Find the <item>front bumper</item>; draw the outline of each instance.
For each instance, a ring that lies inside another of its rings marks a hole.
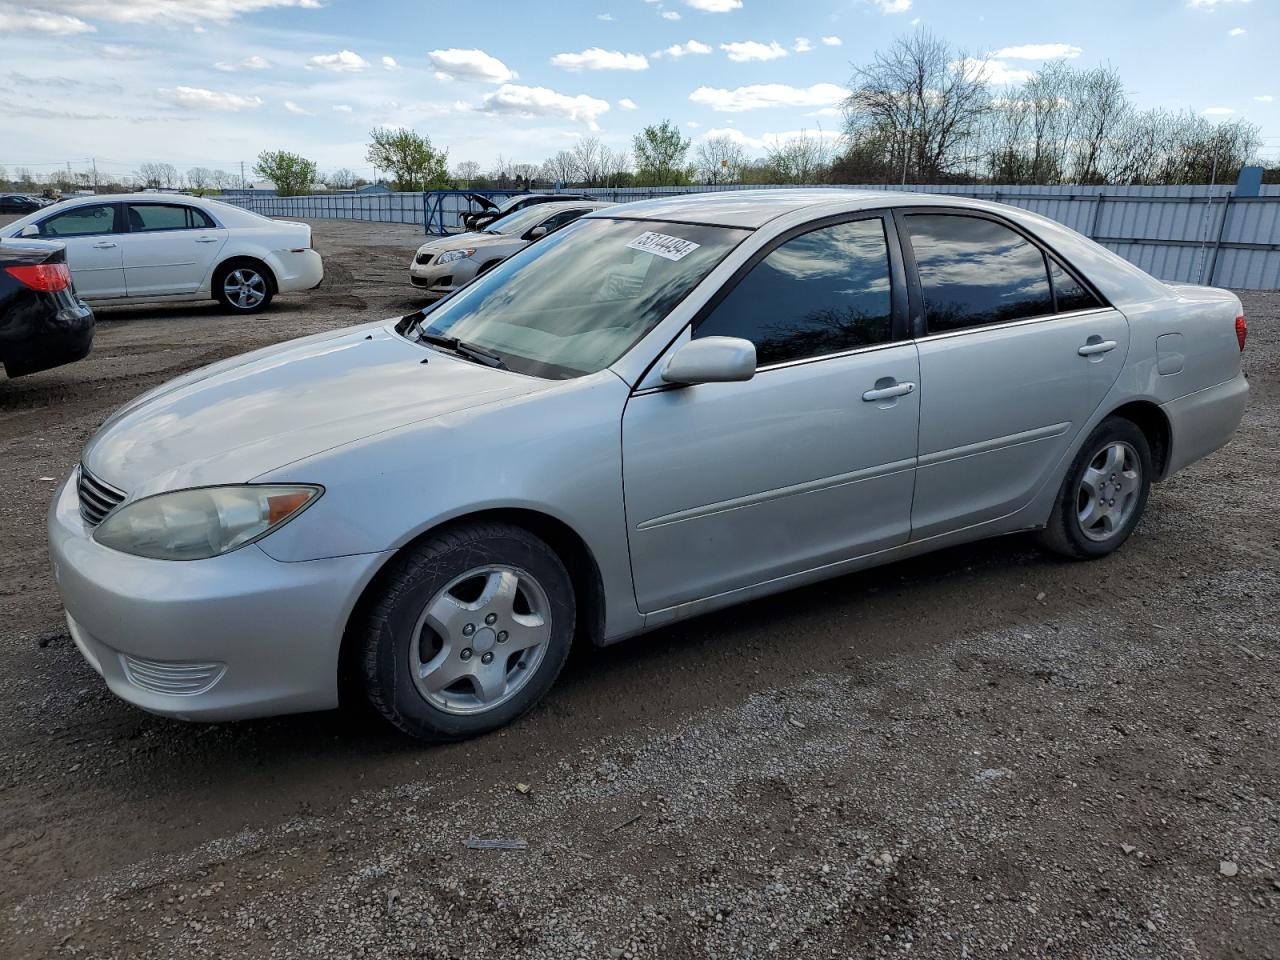
[[[151,712],[188,720],[229,720],[333,708],[338,704],[338,654],[347,620],[360,594],[382,562],[385,554],[368,554],[302,562],[278,562],[253,544],[211,560],[176,562],[133,557],[98,545],[80,515],[74,481],[60,487],[49,513],[50,554],[71,635],[84,656],[118,697]]]
[[[464,258],[443,264],[420,264],[413,260],[410,265],[410,281],[414,287],[425,290],[430,293],[444,295],[451,293],[475,277],[478,264],[473,258]]]

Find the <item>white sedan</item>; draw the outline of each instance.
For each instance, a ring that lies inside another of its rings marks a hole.
[[[313,289],[323,278],[323,261],[312,245],[311,229],[307,224],[273,220],[220,201],[180,195],[135,194],[75,198],[55,204],[0,228],[0,238],[35,237],[63,241],[78,296],[93,304],[126,304],[217,299],[229,312],[248,313],[266,308],[275,294]]]

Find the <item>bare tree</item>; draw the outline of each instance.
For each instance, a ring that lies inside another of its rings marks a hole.
[[[339,190],[351,189],[354,185],[357,176],[353,171],[348,168],[343,167],[335,170],[328,174],[323,182],[332,189]]]
[[[695,152],[695,166],[697,178],[706,184],[736,183],[740,181],[743,168],[747,160],[746,151],[740,143],[725,134],[705,138],[699,142]]]
[[[469,182],[480,179],[481,169],[479,163],[472,161],[459,161],[454,168],[454,177],[460,181]]]
[[[631,171],[631,154],[625,150],[613,150],[605,146],[601,152],[601,165],[603,173],[604,182],[606,186],[620,186],[629,175]]]
[[[542,174],[545,179],[565,185],[574,182],[578,179],[576,161],[572,153],[566,150],[561,150],[545,161],[542,168]]]
[[[200,167],[194,167],[187,170],[186,177],[188,186],[196,190],[204,190],[211,184],[212,178],[212,173],[208,168]]]
[[[604,148],[597,137],[582,137],[574,146],[570,152],[572,157],[576,173],[576,178],[583,186],[596,186],[603,178],[603,170],[604,166],[602,152]]]
[[[767,147],[765,161],[766,165],[772,172],[771,182],[798,184],[815,183],[822,179],[830,165],[834,151],[832,145],[819,128],[818,134],[809,134],[806,130],[784,140],[777,139]]]
[[[931,180],[945,177],[968,161],[970,144],[990,104],[991,96],[983,63],[966,57],[926,29],[897,40],[887,53],[878,54],[869,66],[856,68],[851,81],[851,94],[844,102],[846,133],[854,144],[870,137],[892,149],[894,164],[902,166],[904,179]]]
[[[539,166],[535,164],[519,162],[509,164],[509,172],[513,178],[526,182],[530,182],[536,178],[539,172]]]

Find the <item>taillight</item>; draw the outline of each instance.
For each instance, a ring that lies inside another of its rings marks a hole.
[[[1244,351],[1248,329],[1246,319],[1242,314],[1235,319],[1235,329],[1240,351]]]
[[[9,266],[4,268],[7,273],[29,288],[43,292],[58,292],[71,286],[71,274],[65,262],[30,265]]]

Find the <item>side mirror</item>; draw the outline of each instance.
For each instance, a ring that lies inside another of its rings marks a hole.
[[[544,225],[539,225],[530,229],[526,235],[526,239],[533,241],[541,238],[547,235],[549,229]]]
[[[713,336],[692,340],[677,350],[662,370],[662,379],[669,383],[685,385],[718,382],[739,382],[753,379],[757,366],[756,348],[749,340],[732,337]]]
[[[21,228],[19,232],[19,237],[39,237],[39,227],[34,224],[28,224]]]

